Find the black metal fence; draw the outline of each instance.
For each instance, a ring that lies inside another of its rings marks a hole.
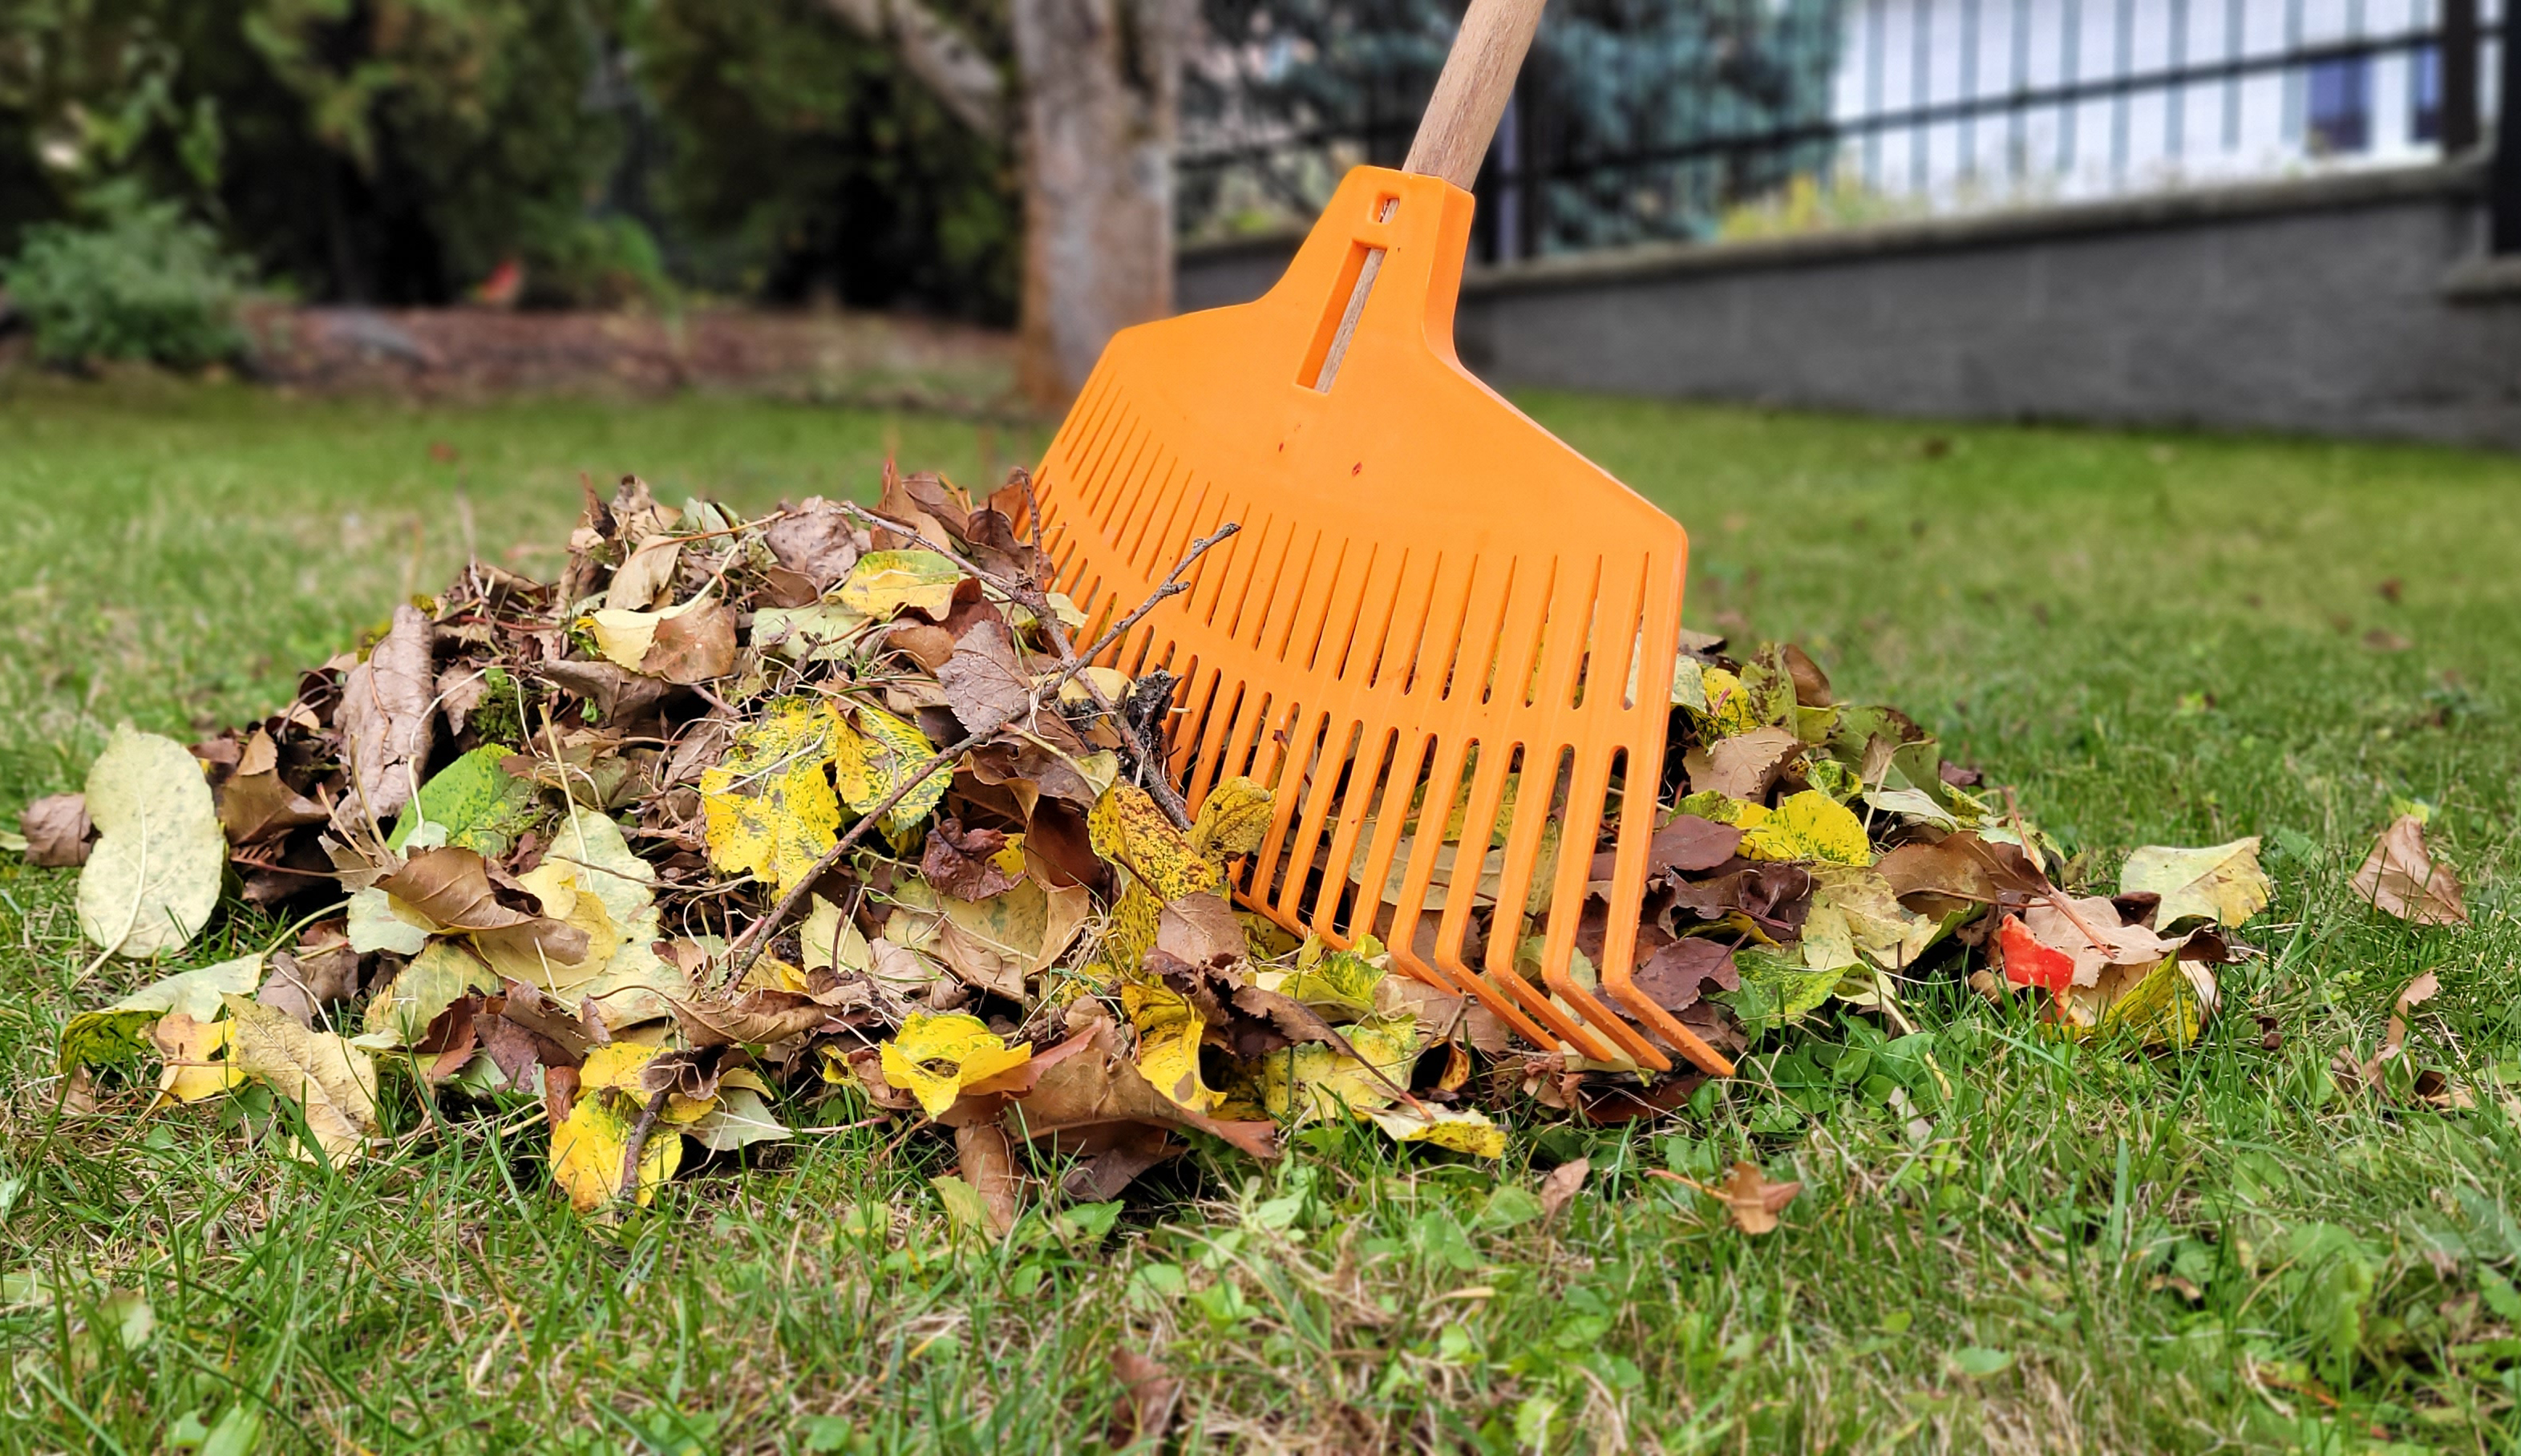
[[[1620,12],[1577,12],[1578,38],[1544,29],[1476,187],[1483,201],[1475,250],[1491,261],[1643,241],[1803,229],[1936,210],[2294,172],[2313,166],[2462,155],[2498,127],[2492,248],[2521,253],[2521,105],[2489,107],[2494,98],[2521,96],[2521,43],[2504,44],[2521,0],[2406,0],[2406,25],[2364,30],[2361,0],[2318,35],[2301,0],[1828,0],[1712,24],[1680,0],[1641,1]],[[1179,166],[1187,233],[1214,237],[1260,216],[1306,222],[1350,164],[1398,164],[1441,59],[1443,35],[1399,0],[1370,0],[1406,45],[1318,47],[1290,61],[1281,45],[1276,85],[1245,85],[1233,65],[1212,65]],[[1622,24],[1644,38],[1624,48]]]

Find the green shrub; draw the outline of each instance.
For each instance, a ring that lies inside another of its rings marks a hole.
[[[635,304],[665,305],[672,301],[674,291],[655,240],[641,223],[625,214],[606,217],[574,216],[538,232],[521,250],[526,266],[525,303],[536,307],[618,308]]]
[[[223,252],[212,230],[184,218],[175,204],[159,202],[123,208],[99,226],[45,224],[27,228],[20,254],[2,276],[16,306],[32,327],[36,356],[46,362],[72,363],[93,359],[147,359],[174,368],[195,368],[232,356],[243,344],[232,312],[244,280],[244,270]]]

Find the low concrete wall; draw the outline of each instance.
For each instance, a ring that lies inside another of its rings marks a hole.
[[[1474,271],[1466,278],[1456,336],[1463,360],[1492,383],[1946,418],[2039,419],[2418,438],[2521,447],[2521,266],[2481,263],[2483,164],[2462,161],[1760,242],[1624,250]],[[1293,244],[1274,240],[1184,253],[1179,293],[1187,308],[1254,296],[1272,279]]]

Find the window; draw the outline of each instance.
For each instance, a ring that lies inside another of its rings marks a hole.
[[[2412,53],[2409,69],[2410,112],[2409,134],[2412,141],[2425,143],[2440,142],[2442,134],[2442,88],[2441,54],[2438,46],[2426,45]]]
[[[2370,62],[2365,56],[2316,62],[2309,69],[2306,146],[2315,156],[2347,155],[2367,151],[2370,145]]]

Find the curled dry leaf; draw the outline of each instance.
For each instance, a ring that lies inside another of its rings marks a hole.
[[[35,867],[68,868],[83,865],[89,856],[92,828],[82,794],[66,794],[40,798],[29,803],[21,815],[20,830],[26,842],[25,857]]]
[[[1589,1172],[1589,1160],[1579,1158],[1560,1164],[1543,1177],[1539,1197],[1543,1221],[1551,1221],[1580,1192]]]
[[[1750,1236],[1764,1235],[1777,1228],[1782,1211],[1804,1187],[1799,1181],[1770,1183],[1754,1163],[1737,1160],[1725,1183],[1712,1187],[1662,1169],[1647,1169],[1647,1175],[1686,1185],[1720,1203],[1741,1232]]]
[[[2450,866],[2432,861],[2425,843],[2422,818],[2411,814],[2400,816],[2384,831],[2351,884],[2357,895],[2384,912],[2415,926],[2466,925],[2468,920],[2457,876]]]
[[[285,1013],[233,993],[222,997],[235,1029],[230,1035],[228,1062],[239,1073],[262,1082],[299,1107],[308,1133],[329,1164],[338,1168],[358,1158],[377,1129],[375,1066],[367,1053],[335,1033],[311,1031]]]
[[[395,608],[390,630],[344,678],[339,718],[350,779],[335,822],[354,834],[361,823],[389,824],[415,791],[419,769],[427,761],[434,740],[432,623],[418,609],[406,604]]]
[[[1116,1450],[1144,1441],[1161,1445],[1170,1429],[1183,1384],[1161,1360],[1124,1348],[1115,1348],[1110,1356],[1112,1373],[1123,1389],[1115,1402],[1106,1438]]]

